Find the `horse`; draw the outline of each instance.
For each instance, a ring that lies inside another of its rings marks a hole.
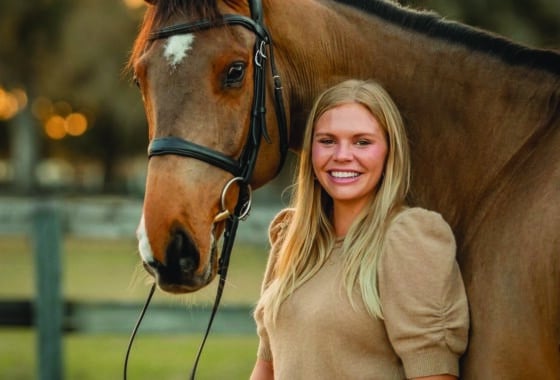
[[[452,227],[457,241],[457,256],[470,302],[471,326],[469,345],[461,361],[462,379],[560,379],[560,52],[533,48],[516,43],[496,34],[444,19],[434,12],[414,10],[387,0],[269,0],[257,1],[225,0],[148,0],[148,8],[129,61],[140,88],[148,122],[151,147],[142,217],[137,232],[142,262],[162,290],[175,293],[193,292],[210,283],[218,270],[217,242],[246,187],[257,188],[274,179],[283,161],[285,144],[296,153],[301,147],[303,128],[314,97],[328,86],[348,78],[376,79],[388,90],[403,114],[410,140],[412,159],[411,204],[439,211]],[[249,142],[262,139],[250,164],[252,171],[240,180],[236,170]],[[275,64],[259,70],[274,48]],[[166,150],[162,143],[178,140],[187,142]],[[263,127],[251,128],[253,119],[261,119]],[[261,80],[262,92],[254,83]]]

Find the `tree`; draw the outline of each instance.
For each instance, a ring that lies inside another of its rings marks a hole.
[[[112,191],[118,187],[115,170],[118,160],[127,155],[145,151],[147,142],[146,123],[140,96],[135,86],[131,84],[123,70],[141,18],[141,12],[128,9],[122,1],[106,0],[82,0],[67,17],[65,24],[61,28],[60,55],[49,57],[50,74],[42,78],[42,89],[52,97],[71,100],[72,104],[89,114],[91,127],[85,135],[77,139],[57,143],[60,153],[66,155],[96,157],[102,161],[104,176],[105,190]]]
[[[25,89],[28,98],[32,97],[39,92],[36,85],[38,79],[43,75],[43,67],[40,62],[47,52],[51,53],[57,49],[60,22],[69,8],[67,0],[60,0],[53,3],[43,0],[29,0],[24,2],[2,2],[0,16],[0,37],[3,42],[0,46],[0,83],[10,87],[19,87]],[[36,126],[30,113],[29,106],[21,114],[10,123],[10,138],[4,141],[11,141],[11,153],[14,164],[14,184],[17,191],[27,193],[31,192],[35,189],[34,170],[37,161],[38,141],[38,135]]]
[[[83,0],[79,2],[64,0],[29,0],[24,2],[8,1],[0,2],[0,37],[3,42],[0,46],[0,87],[24,89],[30,104],[17,117],[5,122],[10,127],[1,129],[3,143],[0,148],[10,156],[14,167],[14,181],[17,192],[31,192],[35,189],[34,172],[37,161],[41,157],[61,156],[73,159],[101,159],[103,163],[106,188],[111,190],[115,185],[114,167],[120,156],[145,149],[146,139],[144,112],[137,92],[126,79],[123,69],[141,17],[141,10],[134,11],[127,8],[122,1],[106,0]],[[32,103],[42,96],[54,102],[61,100],[73,111],[80,111],[87,115],[89,130],[79,138],[67,138],[58,141],[47,138],[43,132],[41,123],[32,115]]]

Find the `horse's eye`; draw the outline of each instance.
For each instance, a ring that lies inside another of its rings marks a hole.
[[[244,78],[246,66],[244,62],[234,62],[228,68],[225,80],[225,87],[239,87]]]

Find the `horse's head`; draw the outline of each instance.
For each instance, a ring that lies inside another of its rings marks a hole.
[[[216,276],[218,265],[217,241],[222,233],[229,214],[234,212],[239,199],[250,193],[250,186],[256,188],[273,178],[281,166],[286,148],[284,113],[278,78],[273,79],[267,65],[273,66],[270,56],[269,36],[263,27],[260,0],[247,3],[234,1],[220,2],[213,8],[201,2],[151,0],[131,58],[131,64],[141,91],[149,126],[150,154],[142,219],[138,228],[139,249],[145,268],[155,277],[160,288],[173,293],[193,292],[208,284]]]

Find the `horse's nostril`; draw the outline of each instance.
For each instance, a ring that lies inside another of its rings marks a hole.
[[[166,267],[171,270],[189,274],[193,272],[198,268],[199,262],[199,258],[198,251],[189,237],[184,231],[178,230],[173,235],[166,252]]]

